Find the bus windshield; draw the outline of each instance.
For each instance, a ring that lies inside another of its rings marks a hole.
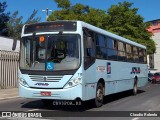
[[[20,69],[31,70],[51,71],[60,70],[72,70],[78,68],[78,67],[80,63],[79,57],[80,59],[79,53],[80,49],[79,51],[80,36],[79,35],[67,34],[61,35],[57,34],[59,35],[49,35],[35,36],[23,37],[21,41],[21,46],[20,65]]]

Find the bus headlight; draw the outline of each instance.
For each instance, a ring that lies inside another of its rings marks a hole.
[[[19,83],[24,86],[27,87],[29,87],[27,83],[23,78],[19,78]]]
[[[81,83],[82,81],[83,80],[79,77],[77,77],[77,78],[69,80],[68,82],[64,87],[64,88],[68,88],[73,87]]]

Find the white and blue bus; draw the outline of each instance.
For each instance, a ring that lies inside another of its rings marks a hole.
[[[107,95],[132,89],[134,94],[136,94],[138,87],[144,86],[148,82],[147,78],[148,74],[147,63],[146,51],[146,47],[142,45],[127,39],[106,31],[84,22],[80,21],[69,21],[58,21],[46,22],[31,24],[24,25],[22,31],[20,46],[20,51],[19,86],[19,96],[27,98],[35,98],[42,99],[43,102],[46,103],[52,100],[79,100],[86,101],[94,98],[95,107],[100,107],[103,103],[104,96]]]

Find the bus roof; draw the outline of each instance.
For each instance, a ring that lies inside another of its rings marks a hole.
[[[66,22],[64,21],[69,22],[67,21],[73,22],[77,22],[77,24],[79,24],[83,27],[85,27],[89,29],[98,33],[100,33],[109,37],[113,38],[113,39],[121,41],[129,44],[134,45],[138,47],[146,49],[146,46],[140,44],[128,39],[112,33],[97,27],[85,22],[77,20],[61,20],[57,21],[54,21],[42,22],[39,24],[45,23],[60,22]],[[40,23],[34,23],[32,24],[25,24],[28,25],[33,25],[36,24],[34,25],[38,24],[37,25]]]
[[[113,39],[121,41],[129,44],[134,45],[138,47],[140,47],[146,49],[146,46],[143,45],[130,40],[126,38],[120,36],[107,31],[100,28],[94,26],[90,24],[86,23],[82,21],[76,21],[82,25],[82,27],[85,27],[98,33],[100,33],[109,37],[113,38]]]

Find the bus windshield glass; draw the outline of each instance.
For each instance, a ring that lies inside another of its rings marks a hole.
[[[77,69],[80,63],[79,49],[80,37],[79,35],[74,35],[68,34],[70,35],[64,34],[66,35],[61,35],[57,34],[59,35],[47,35],[37,36],[23,37],[21,41],[21,46],[20,65],[20,69],[31,70],[51,71],[60,70],[70,70]]]

